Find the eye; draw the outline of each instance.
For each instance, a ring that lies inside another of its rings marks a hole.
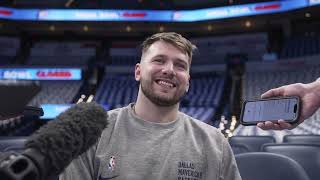
[[[164,62],[164,60],[160,58],[157,58],[152,61],[160,64]]]
[[[177,65],[176,65],[179,69],[186,70],[187,68],[187,66],[185,64],[181,63],[177,63]]]

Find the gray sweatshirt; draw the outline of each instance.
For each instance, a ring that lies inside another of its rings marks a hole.
[[[145,121],[135,116],[132,110],[132,103],[129,106],[109,111],[109,125],[103,132],[97,143],[71,163],[60,176],[60,180],[106,180],[110,179],[119,180],[202,180],[241,180],[241,178],[231,149],[226,139],[217,129],[187,115],[179,112],[178,117],[175,121],[168,123],[154,123]]]

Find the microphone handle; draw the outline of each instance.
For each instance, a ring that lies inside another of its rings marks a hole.
[[[40,172],[37,166],[32,159],[25,155],[21,154],[20,155],[14,152],[10,151],[11,152],[6,152],[1,154],[0,165],[0,174],[1,180],[41,180]]]

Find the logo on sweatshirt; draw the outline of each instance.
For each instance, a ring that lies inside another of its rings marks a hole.
[[[178,180],[198,180],[202,179],[203,175],[203,174],[200,168],[196,166],[198,165],[197,164],[189,161],[182,161],[178,162]]]
[[[115,156],[111,156],[109,160],[108,168],[110,171],[114,171],[114,169],[116,165],[116,161]]]

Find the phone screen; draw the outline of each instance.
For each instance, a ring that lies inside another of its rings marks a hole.
[[[244,108],[243,113],[242,121],[245,122],[250,122],[269,121],[277,120],[281,119],[289,121],[294,121],[297,117],[298,99],[296,98],[285,98],[283,99],[274,99],[255,101],[247,101]]]

